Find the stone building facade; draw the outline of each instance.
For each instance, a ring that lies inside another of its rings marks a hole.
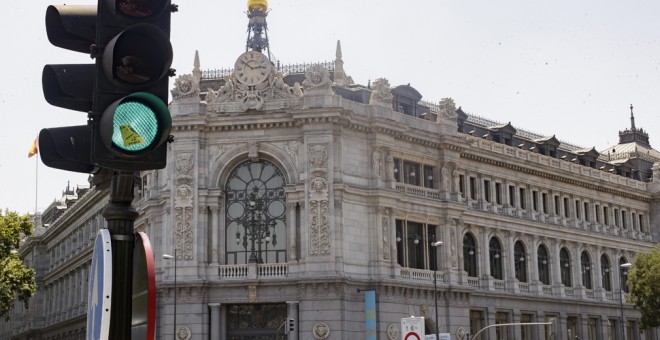
[[[400,318],[423,315],[427,333],[450,333],[452,339],[466,339],[484,326],[502,323],[553,321],[551,326],[510,326],[490,329],[482,339],[551,340],[610,339],[660,340],[658,330],[639,330],[640,313],[621,299],[626,270],[619,265],[633,261],[636,254],[653,248],[660,236],[660,154],[651,148],[646,132],[634,126],[621,132],[620,151],[585,149],[466,113],[448,97],[436,103],[424,102],[420,93],[408,85],[392,86],[383,77],[364,87],[347,77],[338,45],[335,63],[282,67],[267,63],[261,73],[239,72],[260,67],[263,54],[251,50],[238,56],[233,72],[202,71],[196,54],[192,73],[177,77],[172,94],[173,141],[169,147],[167,168],[141,173],[134,204],[140,213],[135,228],[148,234],[156,255],[158,293],[157,332],[159,339],[328,339],[353,339],[365,337],[364,289],[377,291],[377,336],[381,339],[401,339]],[[94,233],[105,225],[100,213],[107,200],[107,192],[93,188],[56,220],[23,245],[21,253],[38,271],[39,290],[28,310],[17,309],[11,321],[0,325],[1,339],[74,339],[83,337],[88,272]]]

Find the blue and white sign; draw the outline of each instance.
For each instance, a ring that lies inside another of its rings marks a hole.
[[[97,234],[90,271],[89,284],[89,290],[87,316],[87,340],[91,340],[108,339],[110,327],[111,298],[112,288],[112,259],[111,236],[107,229],[100,229]]]
[[[366,340],[377,340],[377,324],[376,301],[376,290],[366,290],[365,293],[365,318],[366,336]]]

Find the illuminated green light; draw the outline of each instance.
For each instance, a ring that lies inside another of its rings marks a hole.
[[[115,110],[113,118],[113,126],[112,141],[113,145],[123,150],[131,152],[137,152],[147,149],[154,143],[159,131],[159,124],[154,110],[140,101],[131,100],[127,100],[118,105]]]

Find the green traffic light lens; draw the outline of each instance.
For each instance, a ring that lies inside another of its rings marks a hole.
[[[138,152],[150,148],[158,136],[159,128],[159,123],[154,110],[140,101],[132,100],[128,100],[121,103],[116,107],[113,119],[113,128],[112,141],[113,145],[123,150],[131,152]]]

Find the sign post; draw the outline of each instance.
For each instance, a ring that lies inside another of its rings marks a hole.
[[[402,340],[425,340],[425,336],[424,317],[411,317],[409,318],[401,318],[401,330]]]

